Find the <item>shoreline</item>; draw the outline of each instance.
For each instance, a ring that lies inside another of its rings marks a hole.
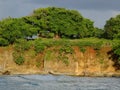
[[[28,72],[24,73],[26,72],[22,73],[19,72],[15,73],[14,71],[14,73],[7,70],[3,72],[0,72],[0,76],[7,76],[5,75],[10,76],[12,76],[16,75],[14,76],[21,75],[52,75],[56,76],[57,74],[57,76],[62,75],[68,76],[81,77],[118,77],[119,78],[120,77],[120,73],[116,72],[117,73],[99,73],[85,74],[87,75],[82,74],[68,73],[55,72],[51,71],[48,72],[44,71],[36,72],[32,73]]]

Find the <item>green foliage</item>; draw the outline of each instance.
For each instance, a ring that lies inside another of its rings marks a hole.
[[[93,36],[97,38],[103,38],[104,30],[97,28],[96,27],[93,34],[95,34]]]
[[[95,50],[100,50],[103,44],[103,42],[101,41],[99,42],[98,42],[92,45],[92,46],[94,49]]]
[[[118,33],[114,35],[114,39],[120,39],[120,32],[118,32]]]
[[[18,39],[17,41],[16,39],[16,44],[14,46],[13,58],[16,64],[21,65],[25,62],[24,53],[25,51],[30,49],[31,45],[30,42],[25,41],[27,40],[22,39]]]
[[[24,57],[20,56],[17,58],[16,58],[15,62],[16,64],[21,65],[24,63]]]
[[[115,69],[118,70],[120,69],[120,40],[113,40],[112,50],[109,52],[110,56],[110,57],[114,62]]]
[[[30,49],[31,45],[31,43],[26,41],[27,40],[21,39],[19,39],[15,41],[16,43],[14,47],[15,50],[19,52],[22,52],[26,50]]]
[[[29,16],[27,16],[20,18],[13,18],[9,17],[0,21],[0,38],[2,38],[6,41],[8,41],[8,44],[14,44],[17,39],[25,39],[27,37],[33,37],[31,36],[35,35],[39,34],[40,37],[51,38],[55,37],[56,36],[63,38],[77,38],[92,37],[94,35],[95,29],[92,21],[83,17],[78,11],[74,10],[70,10],[63,8],[53,7],[49,7],[47,8],[41,8],[34,10],[33,14]]]
[[[83,53],[87,52],[86,51],[86,48],[82,47],[80,47],[80,51]]]
[[[22,18],[9,18],[11,17],[4,19],[1,21],[0,22],[0,29],[1,37],[5,39],[11,44],[12,44],[18,39],[24,38],[28,36],[31,36],[37,33],[37,30],[33,27],[34,26],[28,23],[26,23],[26,21]]]
[[[104,34],[105,38],[110,39],[117,38],[118,37],[119,39],[120,27],[120,15],[115,16],[117,17],[113,17],[108,20],[105,25],[104,30],[105,28],[105,33]]]
[[[119,55],[120,57],[120,41],[118,41],[114,43],[113,48],[114,54]]]
[[[9,45],[9,43],[6,39],[2,38],[0,38],[0,46],[5,46]]]
[[[47,50],[45,54],[44,60],[48,61],[53,59],[55,56],[54,56],[52,51],[51,50]]]
[[[68,66],[69,65],[69,61],[67,55],[66,57],[62,57],[62,59],[63,63],[64,63]]]
[[[71,45],[67,44],[63,46],[62,46],[59,51],[61,53],[72,54],[74,51]]]
[[[93,42],[87,41],[79,41],[72,44],[80,47],[88,46],[92,46],[93,44]]]
[[[48,36],[48,38],[53,38],[55,36],[54,33],[49,33]]]
[[[50,39],[49,44],[51,44],[52,47],[52,45],[57,46],[67,46],[68,43],[69,45],[68,46],[72,45],[70,44],[70,40],[69,39],[65,39],[53,40],[55,39],[51,40]]]
[[[22,54],[20,54],[16,52],[13,53],[14,62],[18,65],[22,65],[23,64],[25,60]]]
[[[43,44],[40,40],[36,40],[34,45],[36,53],[41,53],[45,50],[45,46],[46,47],[44,43]]]
[[[39,45],[35,45],[35,49],[36,53],[42,53],[44,51],[45,47],[44,45],[40,44]]]
[[[18,23],[18,19],[9,18],[2,20],[0,23],[0,28],[2,29],[1,33],[2,31],[2,36],[1,34],[2,38],[4,38],[9,41],[10,44],[14,43],[16,39],[23,37],[22,36],[22,34],[20,30],[21,30],[21,27],[19,23],[20,21]]]
[[[74,52],[74,51],[71,45],[69,45],[69,43],[64,44],[66,45],[61,46],[59,50],[59,54],[58,59],[60,60],[68,66],[69,64],[69,60],[67,55],[69,54],[73,54]]]
[[[55,33],[53,34],[60,36],[58,37],[74,38],[81,38],[86,37],[93,36],[94,26],[93,27],[93,22],[88,19],[84,18],[78,11],[72,10],[68,10],[64,8],[50,7],[46,8],[40,8],[35,10],[30,18],[34,18],[34,20],[29,19],[37,26],[40,27],[40,35],[42,35],[41,31],[42,32]],[[49,37],[49,34],[43,34],[47,36],[45,37]]]
[[[99,50],[103,45],[104,47],[105,42],[106,43],[110,41],[102,39],[94,38],[85,38],[83,39],[78,40],[74,41],[73,39],[72,47],[73,46],[85,47],[88,46],[94,48],[95,50]],[[110,42],[110,43],[111,43],[112,42]]]
[[[115,59],[119,60],[117,61],[120,65],[120,41],[118,40],[114,40],[113,43],[112,49],[113,55],[115,58]]]

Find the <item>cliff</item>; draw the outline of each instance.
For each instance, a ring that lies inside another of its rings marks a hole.
[[[51,47],[44,50],[45,51],[36,55],[32,49],[25,51],[24,58],[25,56],[25,61],[23,65],[18,65],[14,62],[13,57],[13,51],[14,51],[12,46],[7,46],[9,47],[0,47],[0,73],[3,74],[63,74],[67,75],[84,76],[120,76],[120,72],[115,65],[115,63],[112,59],[110,54],[107,52],[109,52],[111,51],[111,47],[107,46],[102,48],[98,50],[91,47],[85,47],[85,52],[84,52],[77,46],[72,46],[74,53],[62,53],[60,54],[58,49],[60,48],[58,47]]]

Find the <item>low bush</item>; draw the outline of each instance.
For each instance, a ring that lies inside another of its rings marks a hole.
[[[9,44],[8,40],[4,39],[5,38],[0,38],[0,46],[5,46],[9,45]]]
[[[15,50],[19,52],[27,50],[29,50],[31,46],[31,43],[24,39],[20,39],[16,40],[16,42],[14,48]]]
[[[68,42],[67,44],[66,44],[60,48],[59,52],[61,53],[72,54],[74,51],[71,45],[70,46]]]
[[[82,47],[80,47],[80,51],[83,53],[87,52],[86,51],[86,48]]]
[[[39,40],[36,40],[34,46],[36,54],[37,53],[42,53],[44,51],[46,46],[44,46],[46,45]]]
[[[15,52],[13,54],[13,58],[14,62],[18,65],[22,65],[25,61],[25,59],[22,54],[21,56],[19,53]]]
[[[112,48],[113,53],[115,54],[119,61],[120,61],[120,41],[119,41],[115,42],[115,43]]]

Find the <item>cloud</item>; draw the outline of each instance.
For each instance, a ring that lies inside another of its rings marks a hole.
[[[42,0],[44,1],[38,0],[26,0],[26,2],[31,3],[42,4],[46,5],[50,6],[48,5],[53,5],[57,6],[70,8],[83,9],[91,9],[94,10],[92,9],[101,10],[119,10],[119,8],[120,0],[114,0],[116,1],[112,0]]]
[[[34,5],[31,3],[25,3],[24,0],[19,1],[15,0],[5,0],[7,1],[3,0],[5,1],[0,1],[0,19],[5,18],[9,16],[14,17],[19,17],[29,15],[32,11],[33,9],[38,8],[43,6],[41,5],[42,6],[38,5],[40,6],[34,4]]]
[[[95,22],[95,26],[102,27],[104,26],[106,20],[107,20],[111,17],[116,15],[120,13],[120,7],[119,9],[120,0],[0,0],[0,19],[5,18],[9,16],[14,17],[18,17],[25,16],[31,14],[34,9],[42,7],[55,6],[60,7],[64,7],[70,9],[75,9],[80,11],[82,15],[93,20]]]
[[[120,11],[112,11],[112,17],[114,17],[119,14],[120,14]]]
[[[94,24],[96,27],[103,28],[106,22],[106,20],[108,20],[113,16],[120,14],[120,12],[111,10],[105,11],[99,10],[101,11],[95,10],[80,10],[80,11],[84,17],[88,18],[94,21]]]

